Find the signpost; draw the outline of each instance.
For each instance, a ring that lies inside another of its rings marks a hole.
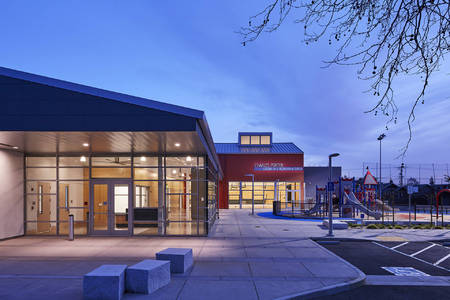
[[[407,189],[408,196],[409,210],[409,228],[411,225],[411,195],[418,192],[418,186],[416,185],[408,184]]]

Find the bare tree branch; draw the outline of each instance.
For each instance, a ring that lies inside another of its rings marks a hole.
[[[382,114],[387,117],[386,130],[391,122],[397,123],[398,108],[394,100],[394,81],[397,76],[406,74],[419,75],[422,81],[421,87],[411,105],[408,120],[409,137],[399,156],[404,157],[411,142],[415,110],[419,103],[424,103],[425,95],[431,75],[439,68],[441,62],[450,49],[450,0],[291,0],[271,0],[269,5],[255,15],[250,17],[248,26],[241,27],[239,32],[243,37],[242,45],[256,40],[263,32],[272,32],[278,29],[290,14],[298,13],[304,16],[295,18],[294,22],[303,24],[305,45],[309,44],[327,36],[330,45],[337,44],[337,51],[335,56],[325,63],[327,67],[333,64],[342,65],[357,65],[360,78],[371,81],[369,90],[376,98],[374,105],[366,113]]]

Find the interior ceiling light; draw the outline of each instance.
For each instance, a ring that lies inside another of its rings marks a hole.
[[[173,171],[172,169],[172,173],[175,174],[178,172],[174,169]]]
[[[154,177],[157,177],[157,173],[152,173],[153,178]]]
[[[180,147],[180,143],[176,143],[174,144],[176,147]]]
[[[85,147],[88,147],[90,145],[87,143],[83,143],[84,148]]]
[[[187,163],[188,162],[192,161],[192,157],[188,156],[186,158]]]
[[[81,156],[80,158],[80,162],[86,162],[87,160],[85,156]]]
[[[145,156],[141,156],[140,159],[141,162],[145,162],[147,160]]]
[[[16,146],[13,146],[12,148],[17,150],[18,149],[20,148]]]

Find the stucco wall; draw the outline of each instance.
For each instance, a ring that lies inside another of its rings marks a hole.
[[[0,239],[22,235],[24,232],[24,225],[23,176],[23,155],[17,152],[0,149]]]
[[[254,169],[256,164],[267,163],[281,163],[285,167],[303,167],[304,162],[304,158],[303,154],[219,154],[219,158],[224,175],[224,179],[219,182],[219,209],[228,208],[228,185],[229,181],[251,181],[251,178],[244,175],[250,173],[255,175],[255,181],[273,181],[277,180],[284,181],[295,181],[301,183],[301,189],[303,190],[304,174],[303,170],[301,171],[257,171]],[[301,197],[303,200],[303,193],[302,191]]]

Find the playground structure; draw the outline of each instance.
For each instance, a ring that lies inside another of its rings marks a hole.
[[[328,195],[331,195],[333,204],[333,216],[348,219],[357,219],[388,222],[404,222],[410,219],[414,222],[450,222],[450,206],[439,202],[439,200],[433,204],[423,205],[412,203],[411,207],[405,206],[403,201],[394,206],[394,202],[387,199],[382,200],[378,199],[379,186],[378,182],[368,170],[363,179],[358,181],[353,178],[340,177],[338,181],[335,181],[326,186],[316,186],[316,190],[315,201],[301,203],[289,202],[282,202],[278,201],[274,202],[274,215],[296,218],[325,218],[328,214]],[[437,193],[436,199],[439,199],[443,193],[450,193],[450,190],[446,189]]]

